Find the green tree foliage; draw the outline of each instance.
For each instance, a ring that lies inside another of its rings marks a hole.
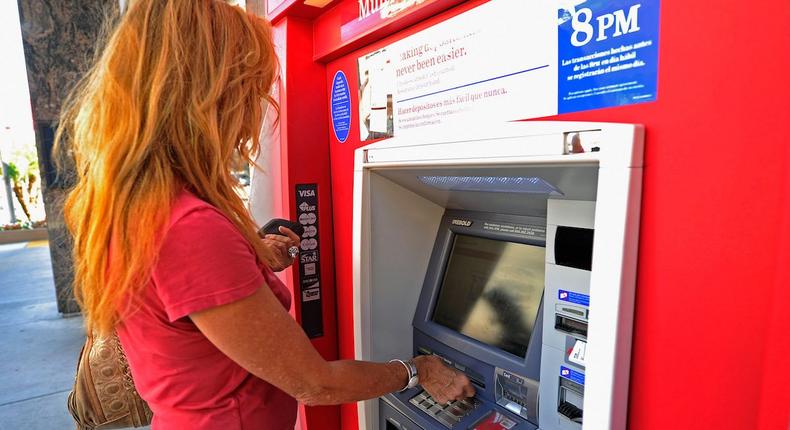
[[[40,203],[40,188],[38,159],[34,149],[29,151],[20,151],[14,154],[12,158],[5,166],[6,172],[11,182],[13,192],[28,221],[32,223],[31,209],[37,207]]]

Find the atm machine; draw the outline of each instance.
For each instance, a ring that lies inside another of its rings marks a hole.
[[[358,359],[380,361],[433,353],[470,378],[476,389],[476,397],[441,406],[419,387],[359,404],[360,430],[465,429],[568,430],[625,428],[628,391],[642,170],[643,129],[639,126],[624,124],[557,122],[523,122],[453,137],[429,138],[394,138],[357,149],[355,156],[354,234],[354,295],[355,351]]]

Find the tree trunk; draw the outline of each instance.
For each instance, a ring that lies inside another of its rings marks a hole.
[[[35,184],[37,180],[37,176],[35,174],[29,173],[27,177],[27,198],[28,204],[32,207],[37,206],[38,200],[38,194],[35,189]]]
[[[29,222],[33,221],[30,213],[28,207],[26,199],[25,200],[23,189],[19,182],[15,182],[13,186],[13,190],[16,197],[19,203]]]

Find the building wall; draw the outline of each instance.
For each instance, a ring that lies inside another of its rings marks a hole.
[[[18,0],[19,10],[34,122],[48,224],[52,262],[58,300],[58,310],[65,314],[79,312],[71,291],[72,274],[71,241],[63,222],[62,205],[68,181],[57,177],[51,162],[52,142],[62,101],[90,64],[105,17],[117,13],[118,0]]]

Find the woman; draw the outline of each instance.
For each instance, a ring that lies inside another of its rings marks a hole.
[[[79,178],[65,205],[66,221],[74,237],[75,289],[89,329],[105,334],[117,329],[137,387],[154,412],[153,429],[290,429],[294,426],[297,400],[309,405],[327,405],[369,399],[404,388],[413,372],[406,362],[324,361],[287,312],[291,296],[270,269],[281,269],[293,262],[285,250],[300,239],[287,229],[283,235],[258,239],[253,221],[234,190],[237,184],[230,171],[235,156],[250,162],[256,154],[264,101],[272,102],[269,93],[278,69],[269,23],[216,0],[136,0],[119,22],[97,62],[65,107],[57,142],[69,142]],[[474,394],[466,377],[448,368],[433,356],[413,359],[421,385],[441,403]]]

